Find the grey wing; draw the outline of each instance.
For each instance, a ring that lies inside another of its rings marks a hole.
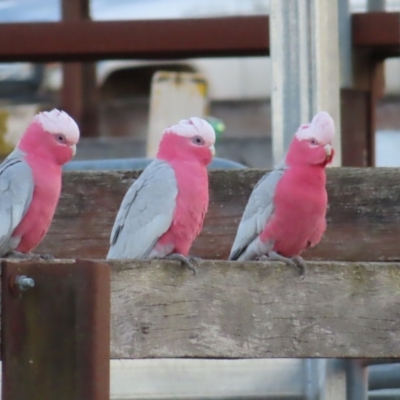
[[[110,249],[106,259],[142,259],[147,257],[160,237],[168,230],[172,223],[178,191],[177,183],[174,171],[170,165],[163,161],[154,160],[143,172],[130,188],[123,199],[112,230],[110,241]]]
[[[237,231],[236,237],[230,253],[229,260],[235,260],[239,258],[242,253],[246,250],[247,246],[255,240],[265,227],[265,225],[272,215],[274,210],[274,206],[273,199],[277,183],[278,183],[287,167],[284,163],[278,167],[263,176],[254,188],[247,204]]]
[[[29,166],[19,155],[19,153],[14,151],[0,166],[0,256],[6,254],[10,249],[10,239],[15,229],[19,224],[28,210],[31,203],[34,189],[34,184],[32,172]]]

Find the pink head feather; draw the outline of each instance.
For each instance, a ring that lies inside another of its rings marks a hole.
[[[193,117],[187,120],[182,120],[177,124],[170,127],[164,130],[160,143],[157,158],[168,160],[177,159],[184,160],[196,160],[205,166],[210,163],[215,152],[214,145],[216,139],[214,130],[208,122],[201,118]]]
[[[69,143],[74,144],[78,143],[80,135],[79,129],[76,123],[68,114],[63,111],[61,111],[54,109],[49,112],[42,112],[38,114],[34,117],[34,121],[39,123],[45,131],[51,134],[63,134]]]
[[[213,127],[205,120],[197,117],[193,117],[188,120],[182,120],[177,124],[170,127],[165,130],[164,133],[172,133],[189,138],[193,137],[197,135],[201,136],[204,140],[207,145],[210,146],[214,144],[216,138],[215,133]]]
[[[79,129],[75,121],[65,112],[54,109],[49,112],[41,112],[36,115],[18,142],[17,147],[27,154],[39,156],[43,159],[51,160],[57,164],[62,165],[69,161],[75,154],[76,150],[76,146],[79,140]]]
[[[334,122],[332,118],[328,112],[322,111],[314,116],[310,124],[306,124],[301,126],[298,130],[295,135],[298,140],[308,140],[313,138],[317,140],[320,144],[332,144],[335,132]]]

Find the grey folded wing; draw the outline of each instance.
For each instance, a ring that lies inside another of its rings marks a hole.
[[[110,240],[110,248],[107,259],[142,259],[147,257],[154,247],[158,240],[171,226],[173,219],[178,191],[177,182],[173,168],[166,162],[154,159],[129,189],[122,202],[113,227]]]
[[[237,260],[246,249],[258,236],[264,228],[267,222],[273,214],[274,208],[274,202],[273,202],[276,186],[287,168],[285,164],[283,164],[263,176],[254,188],[247,204],[237,231],[236,237],[230,253],[229,260]]]
[[[10,249],[10,239],[15,229],[19,224],[28,210],[32,200],[34,188],[34,183],[31,169],[27,163],[22,159],[18,157],[16,158],[12,157],[13,152],[0,166],[0,256],[6,254]]]

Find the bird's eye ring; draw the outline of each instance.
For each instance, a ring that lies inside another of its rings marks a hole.
[[[203,145],[204,143],[203,137],[202,139],[200,136],[197,136],[193,138],[193,142],[198,145]]]
[[[62,134],[58,134],[56,135],[55,136],[57,141],[61,143],[65,143],[66,141],[66,139],[64,135]]]

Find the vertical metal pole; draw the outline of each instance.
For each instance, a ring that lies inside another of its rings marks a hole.
[[[305,383],[305,400],[346,400],[346,371],[344,361],[339,359],[304,359]]]
[[[352,56],[352,39],[351,16],[349,0],[338,0],[338,11],[339,43],[340,65],[340,88],[351,88],[353,85]]]
[[[342,400],[346,399],[346,374],[345,361],[341,359],[327,359],[325,366],[325,381],[324,390],[321,397],[320,396],[321,400]]]
[[[338,5],[337,0],[271,0],[270,27],[272,71],[273,84],[272,90],[273,159],[275,163],[281,161],[295,132],[300,124],[308,121],[320,110],[328,111],[334,119],[337,132],[334,145],[336,154],[333,166],[341,165],[340,93],[340,75],[338,25]]]
[[[305,400],[319,400],[319,365],[322,360],[316,359],[303,359],[304,369],[303,367],[304,375],[304,392],[305,390],[304,397]]]
[[[63,85],[61,97],[62,108],[72,116],[77,122],[81,129],[81,136],[96,136],[99,134],[98,125],[98,114],[97,110],[98,102],[98,94],[96,78],[96,63],[84,63],[70,62],[63,64]],[[63,20],[74,21],[84,19],[90,19],[90,4],[89,0],[62,0],[62,14]]]
[[[372,12],[381,11],[385,11],[386,7],[386,0],[367,0],[367,11]]]
[[[347,360],[347,400],[368,400],[368,373],[367,369],[361,364],[360,360]]]

